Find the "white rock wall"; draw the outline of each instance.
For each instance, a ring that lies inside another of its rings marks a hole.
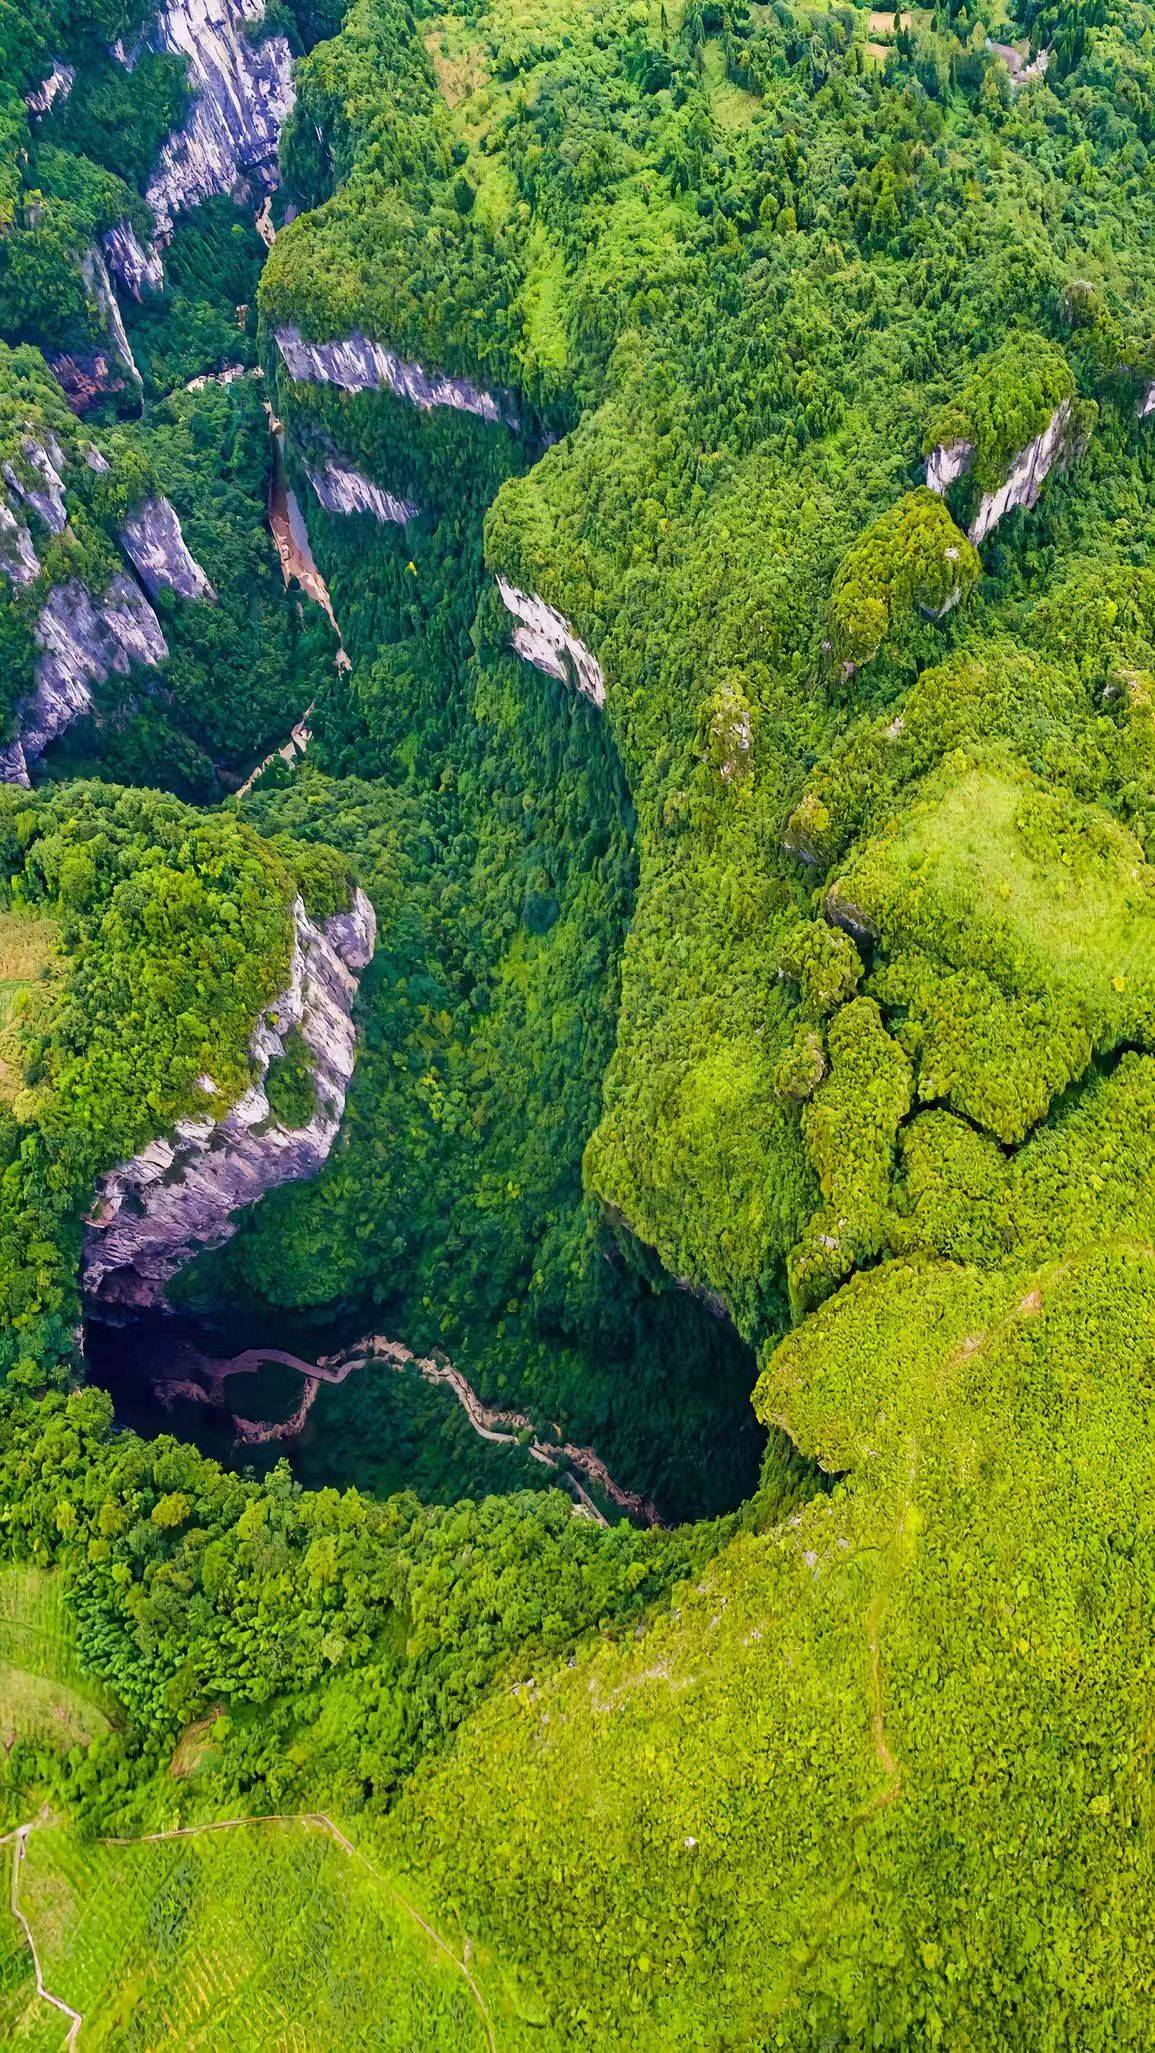
[[[321,506],[331,513],[346,515],[368,513],[381,523],[404,524],[418,515],[421,509],[414,503],[391,493],[361,473],[344,465],[331,455],[322,460],[305,462],[306,474]]]
[[[294,381],[328,382],[348,391],[386,390],[426,411],[439,406],[472,414],[495,424],[501,422],[516,431],[519,419],[507,394],[495,395],[467,380],[426,371],[419,362],[403,360],[384,346],[359,333],[324,343],[306,342],[294,326],[276,330],[277,347]]]
[[[1043,432],[1015,457],[1005,482],[994,492],[984,495],[968,531],[970,542],[977,547],[1012,508],[1023,507],[1030,511],[1037,504],[1043,485],[1051,470],[1071,455],[1070,419],[1073,405],[1066,399],[1057,407]],[[975,446],[967,440],[936,447],[927,462],[926,486],[941,496],[970,468]],[[1140,407],[1141,418],[1147,407]]]
[[[1021,507],[1031,510],[1037,503],[1044,483],[1051,470],[1068,455],[1071,402],[1064,399],[1055,411],[1043,432],[1014,459],[1010,473],[998,491],[984,496],[968,532],[972,544],[978,546],[1010,510]]]
[[[147,293],[160,292],[164,283],[163,261],[155,247],[142,245],[131,222],[124,219],[101,237],[101,248],[110,276],[139,303]]]
[[[34,693],[18,705],[19,737],[0,753],[0,782],[29,783],[28,765],[79,717],[91,709],[94,687],[113,674],[126,674],[135,666],[152,668],[167,658],[168,650],[160,625],[143,591],[126,572],[117,573],[99,601],[75,578],[53,590],[40,614],[34,636],[41,653],[36,661]]]
[[[88,1297],[101,1302],[148,1306],[164,1305],[166,1287],[179,1268],[201,1249],[222,1245],[237,1229],[236,1213],[283,1183],[315,1175],[330,1152],[340,1124],[357,1051],[352,1009],[360,972],[371,959],[377,930],[373,908],[363,892],[357,891],[351,911],[316,927],[298,898],[294,908],[295,942],[289,985],[259,1021],[250,1046],[256,1081],[224,1116],[179,1121],[171,1139],[163,1137],[101,1178],[85,1236],[81,1281]],[[264,1086],[271,1063],[284,1053],[286,1037],[297,1028],[311,1054],[316,1095],[315,1113],[303,1129],[286,1129],[273,1118]]]
[[[604,681],[598,663],[561,614],[536,595],[525,593],[498,574],[497,583],[504,604],[517,623],[512,631],[511,642],[518,655],[545,673],[573,686],[599,708],[604,705]]]
[[[114,53],[131,69],[143,47],[186,57],[192,101],[185,124],[166,139],[146,192],[162,240],[170,234],[174,218],[208,198],[251,184],[263,193],[274,189],[278,177],[276,160],[280,131],[294,103],[291,50],[285,36],[276,33],[257,41],[249,32],[265,18],[265,0],[168,0],[142,42],[114,45]]]
[[[150,597],[155,598],[162,588],[172,589],[179,597],[190,601],[215,600],[215,593],[207,575],[188,550],[175,509],[165,497],[158,495],[145,500],[119,529],[120,539]]]

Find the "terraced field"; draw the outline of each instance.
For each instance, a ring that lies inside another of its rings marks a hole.
[[[495,2043],[485,1999],[470,1967],[327,1819],[252,1820],[124,1843],[86,1842],[67,1826],[47,1824],[31,1831],[19,1876],[19,1903],[35,1939],[45,1986],[82,2014],[75,2045],[111,2048],[254,2049],[443,2048],[482,2053]],[[70,2020],[37,1995],[27,1946],[8,1909],[10,1869],[0,1932],[0,2042],[30,2048],[63,2047]],[[517,2041],[502,2029],[503,2047]]]

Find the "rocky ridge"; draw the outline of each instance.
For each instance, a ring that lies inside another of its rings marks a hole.
[[[598,707],[604,706],[604,682],[598,662],[577,636],[564,616],[535,594],[526,594],[499,574],[496,581],[504,604],[517,623],[511,632],[511,643],[517,654],[543,672],[573,687]]]
[[[245,1095],[222,1116],[191,1117],[177,1122],[172,1138],[160,1138],[101,1178],[85,1235],[81,1277],[87,1298],[108,1305],[163,1307],[167,1285],[182,1265],[202,1249],[223,1245],[236,1229],[235,1213],[281,1185],[316,1174],[331,1151],[341,1120],[357,1051],[352,1009],[361,971],[372,958],[377,928],[370,900],[358,889],[350,911],[316,926],[298,897],[293,908],[295,939],[289,983],[258,1023],[249,1046],[255,1079]],[[317,1104],[312,1118],[301,1129],[287,1129],[273,1117],[265,1087],[271,1063],[284,1054],[287,1036],[297,1030],[310,1053]],[[208,1076],[201,1081],[207,1093],[216,1088]]]
[[[517,431],[520,424],[509,394],[493,394],[467,380],[425,370],[419,362],[404,360],[387,348],[357,332],[346,338],[320,343],[306,341],[295,326],[276,329],[275,340],[290,376],[296,381],[334,383],[346,391],[386,390],[426,411],[441,405]]]

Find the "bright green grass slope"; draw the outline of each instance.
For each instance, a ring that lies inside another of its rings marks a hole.
[[[33,1568],[7,1567],[0,1571],[0,1742],[8,1749],[17,1738],[56,1748],[84,1745],[118,1721],[116,1699],[85,1670],[75,1648],[75,1621],[65,1606],[60,1576]],[[5,1829],[17,1820],[4,1818]]]
[[[628,1644],[599,1648],[486,1707],[441,1771],[416,1784],[396,1815],[394,1843],[516,1963],[540,1976],[559,2045],[584,2032],[598,2047],[1139,2046],[1148,2044],[1148,1934],[1155,1903],[1150,1862],[1155,1525],[1149,1486],[1155,1394],[1155,1254],[1118,1244],[1080,1250],[1014,1282],[945,1265],[891,1264],[854,1281],[769,1360],[758,1403],[846,1480],[832,1500],[814,1500],[777,1532],[734,1541],[666,1614]]]
[[[457,1934],[450,1942],[431,1932],[390,1881],[324,1823],[291,1819],[124,1845],[86,1842],[65,1826],[35,1826],[19,1871],[19,1903],[35,1938],[46,1987],[83,2015],[79,2044],[121,2049],[166,2045],[244,2053],[259,2046],[291,2046],[305,2053],[339,2047],[459,2049],[479,2053],[494,2043],[489,2005],[505,1993],[483,1961],[462,1962]],[[61,2046],[68,2022],[37,1996],[10,1916],[0,1931],[0,2029],[5,2045]],[[502,2023],[501,2045],[521,2042],[516,2018]]]

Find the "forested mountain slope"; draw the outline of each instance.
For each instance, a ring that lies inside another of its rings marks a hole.
[[[14,1662],[6,1790],[14,1825],[47,1806],[78,1836],[272,1815],[335,1830],[411,1924],[364,1921],[364,1947],[396,1976],[373,2043],[664,2047],[1146,2045],[1151,1860],[1155,1094],[1155,10],[1143,0],[950,1],[898,15],[777,0],[523,0],[189,11],[1,17],[0,617],[12,790],[0,814],[3,980],[0,1482],[5,1555],[60,1593],[66,1656]],[[122,1429],[86,1377],[77,1317],[161,1306],[319,1335],[390,1330],[556,1446],[581,1441],[664,1523],[644,1532],[548,1489],[422,1505],[374,1442],[379,1380],[351,1375],[304,1457],[319,1490]],[[335,1942],[296,1963],[279,2003],[309,2043],[361,2043],[363,1994],[316,2009]],[[193,1872],[169,1950],[188,2030],[255,2045],[257,2025],[204,2010]],[[110,1939],[57,1961],[87,1991],[143,1972],[132,1946]],[[265,513],[298,552],[340,635],[283,580]],[[67,1753],[27,1708],[82,1678],[108,1695],[62,1702]]]

